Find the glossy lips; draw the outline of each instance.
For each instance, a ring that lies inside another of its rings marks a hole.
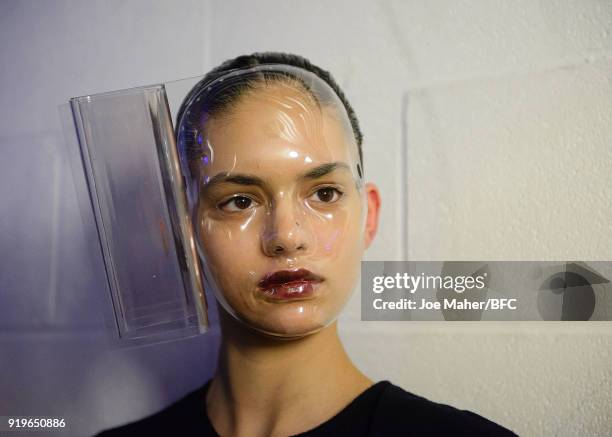
[[[270,298],[284,300],[288,299],[303,298],[311,296],[314,292],[314,284],[323,281],[323,278],[313,273],[306,269],[300,269],[294,270],[283,270],[268,274],[259,282],[259,287],[263,290],[265,295]]]

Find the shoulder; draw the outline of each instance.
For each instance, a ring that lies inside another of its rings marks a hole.
[[[163,409],[153,414],[133,422],[113,428],[105,430],[95,435],[95,437],[115,437],[141,435],[147,433],[167,434],[171,435],[175,433],[179,430],[198,429],[202,430],[206,424],[206,417],[204,400],[204,395],[208,382],[203,386],[190,392]]]
[[[513,432],[471,411],[458,409],[448,405],[434,402],[421,396],[409,392],[385,380],[385,386],[380,395],[374,414],[372,425],[372,435],[376,436],[399,435],[428,435],[469,436],[495,436],[506,437],[517,436]]]

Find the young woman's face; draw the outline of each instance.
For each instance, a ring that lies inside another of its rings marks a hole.
[[[224,308],[238,319],[259,331],[282,336],[301,336],[323,328],[336,318],[356,285],[364,244],[365,197],[357,176],[357,149],[347,134],[345,118],[333,107],[317,106],[310,96],[295,87],[277,83],[247,93],[229,110],[207,121],[204,142],[209,151],[202,159],[202,181],[196,217],[196,228],[205,260],[207,277]]]

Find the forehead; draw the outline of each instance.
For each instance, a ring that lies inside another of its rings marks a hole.
[[[281,167],[287,170],[292,168],[301,169],[323,163],[334,162],[351,163],[352,159],[352,150],[355,146],[347,132],[347,120],[344,112],[332,105],[321,104],[304,90],[291,85],[280,83],[251,90],[240,96],[234,105],[206,121],[205,132],[207,152],[206,167],[212,171],[230,171],[242,169],[272,170]]]

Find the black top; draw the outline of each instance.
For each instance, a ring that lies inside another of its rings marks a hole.
[[[303,437],[340,436],[366,437],[381,436],[516,436],[516,434],[472,412],[437,403],[406,391],[386,380],[378,382],[364,391],[336,415],[318,426],[296,436]],[[193,436],[219,436],[214,429],[205,411],[205,396],[211,381],[211,380],[161,411],[138,421],[126,425],[101,432],[95,437],[136,436],[144,435]]]

